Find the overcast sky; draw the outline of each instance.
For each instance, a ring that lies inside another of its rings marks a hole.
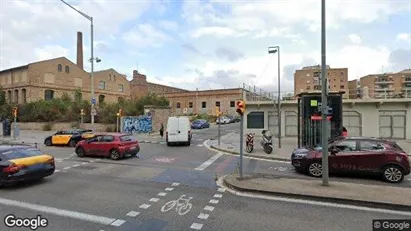
[[[238,87],[244,83],[260,86],[268,91],[275,91],[277,84],[277,55],[268,55],[267,47],[279,45],[281,49],[281,70],[282,90],[293,91],[293,72],[297,69],[307,65],[315,65],[321,63],[320,10],[320,1],[303,0],[240,1],[218,0],[202,1],[152,0],[148,1],[138,0],[84,0],[67,2],[94,18],[95,30],[95,55],[103,61],[95,65],[96,70],[112,68],[131,77],[133,69],[138,68],[140,72],[146,74],[148,81],[190,89],[201,89]],[[377,0],[357,1],[327,0],[327,63],[332,67],[349,67],[349,80],[372,73],[402,70],[411,66],[411,0]],[[90,70],[90,63],[86,63],[90,56],[90,30],[88,21],[58,0],[28,0],[24,1],[0,0],[0,70],[37,61],[61,56],[65,56],[75,62],[76,52],[76,31],[83,31],[85,69]]]

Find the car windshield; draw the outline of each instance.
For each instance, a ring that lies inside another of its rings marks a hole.
[[[23,148],[24,149],[17,149],[5,152],[2,153],[2,154],[5,158],[9,160],[16,159],[24,158],[29,157],[35,156],[42,155],[42,153],[39,149],[31,148],[27,149]]]
[[[135,137],[127,135],[123,136],[120,136],[120,140],[123,142],[125,142],[136,141],[137,139]]]

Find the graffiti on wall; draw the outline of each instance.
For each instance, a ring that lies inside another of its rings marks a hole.
[[[152,118],[151,116],[147,116],[143,115],[145,116],[136,116],[122,117],[121,120],[122,128],[121,126],[121,131],[127,133],[148,133],[152,131]]]

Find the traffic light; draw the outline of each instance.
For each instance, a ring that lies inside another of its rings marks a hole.
[[[117,114],[118,117],[121,117],[123,112],[122,109],[119,109],[119,110]]]
[[[215,112],[216,116],[220,116],[221,115],[220,108],[221,107],[217,106],[215,108]]]
[[[241,100],[240,100],[236,102],[236,112],[242,116],[244,115],[245,109],[245,102]]]
[[[12,115],[15,117],[17,117],[18,111],[17,107],[13,107],[12,111]]]
[[[85,114],[84,109],[81,109],[81,115],[84,116]]]

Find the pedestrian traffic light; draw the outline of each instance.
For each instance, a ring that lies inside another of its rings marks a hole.
[[[237,106],[236,112],[242,116],[244,115],[245,109],[245,102],[241,100],[240,100],[236,102],[236,108]]]
[[[12,115],[15,117],[17,117],[18,111],[17,107],[13,107],[12,111]]]
[[[118,117],[121,117],[123,112],[122,113],[122,109],[119,109],[118,113],[117,114]]]

